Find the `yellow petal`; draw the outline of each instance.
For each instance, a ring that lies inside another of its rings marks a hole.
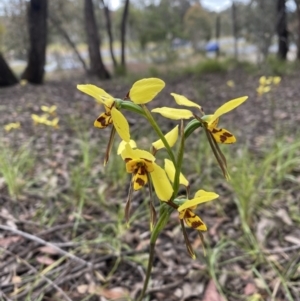
[[[177,126],[165,135],[165,137],[170,147],[171,147],[176,143],[178,136],[178,124]],[[165,147],[161,139],[158,140],[152,143],[152,146],[157,150],[158,150]]]
[[[181,211],[179,214],[179,218],[184,219],[185,223],[190,227],[194,229],[196,229],[200,231],[206,231],[207,229],[206,225],[204,223],[199,216],[198,216],[192,211],[188,209],[184,211],[183,210],[183,215]]]
[[[125,146],[125,149],[122,151],[121,155],[123,159],[124,160],[128,158],[133,159],[143,159],[153,162],[155,161],[155,157],[150,153],[146,151],[138,149],[132,149],[132,148],[128,142]]]
[[[180,105],[190,107],[196,107],[200,109],[201,107],[200,105],[196,104],[197,103],[191,101],[185,97],[185,96],[173,93],[170,94],[174,97],[174,98],[177,104]]]
[[[164,167],[169,179],[170,179],[171,182],[174,183],[175,173],[176,171],[174,165],[172,161],[168,159],[165,159],[164,162],[165,162],[165,166]],[[179,183],[187,187],[189,186],[189,182],[188,181],[181,172],[180,174],[179,181]]]
[[[124,115],[118,110],[114,107],[112,107],[111,111],[111,115],[113,120],[113,124],[117,132],[121,138],[123,140],[127,142],[131,141],[130,140],[129,124],[128,123]]]
[[[114,98],[109,94],[102,89],[94,85],[88,84],[84,85],[77,85],[77,89],[87,94],[97,100],[98,103],[104,104],[107,106],[111,107],[114,102]]]
[[[195,197],[194,199],[188,200],[185,203],[178,207],[178,209],[177,209],[179,212],[183,210],[188,208],[192,208],[197,205],[203,203],[213,200],[219,197],[219,195],[215,193],[211,192],[207,192],[203,191],[206,193],[204,193],[200,196]]]
[[[123,151],[124,150],[127,143],[129,143],[132,149],[137,148],[136,142],[133,140],[129,140],[131,141],[127,142],[123,140],[122,140],[119,145],[117,152],[118,155],[120,155]]]
[[[111,112],[110,110],[108,115],[108,113],[103,113],[98,116],[98,117],[94,122],[94,126],[98,128],[105,128],[109,125],[113,123],[112,116],[111,117]]]
[[[219,129],[215,127],[216,128],[210,129],[209,129],[212,134],[214,137],[216,141],[216,142],[226,144],[231,144],[236,142],[236,139],[234,135],[225,129]]]
[[[209,123],[213,122],[216,119],[222,115],[234,109],[240,105],[248,99],[248,96],[243,96],[229,101],[224,104],[219,108],[217,109],[213,115],[213,116]]]
[[[151,112],[156,113],[158,113],[167,118],[175,120],[185,119],[189,119],[193,117],[193,113],[191,111],[182,109],[175,109],[167,107],[164,107],[160,108],[156,108],[151,111]]]
[[[154,171],[150,173],[150,174],[155,191],[158,198],[162,201],[166,201],[170,200],[173,193],[173,189],[171,183],[170,183],[165,171],[161,167],[154,163],[153,162],[154,167]]]
[[[129,93],[129,97],[134,103],[139,104],[144,104],[149,102],[164,88],[165,84],[161,79],[157,78],[145,78],[134,83]]]
[[[142,173],[144,174],[138,173],[136,173],[133,177],[132,181],[133,183],[133,188],[135,191],[140,189],[147,184],[148,180],[148,178],[147,173]]]

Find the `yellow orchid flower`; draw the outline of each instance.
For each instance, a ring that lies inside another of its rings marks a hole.
[[[138,149],[132,149],[128,142],[125,147],[121,154],[122,158],[126,163],[126,168],[127,172],[133,174],[132,178],[133,188],[135,190],[139,190],[148,183],[149,176],[150,176],[156,193],[158,198],[162,201],[169,201],[173,193],[173,189],[164,170],[160,166],[155,163],[155,157],[150,153],[146,151]]]
[[[146,78],[136,81],[131,88],[127,96],[130,100],[136,104],[145,104],[153,100],[158,93],[165,87],[165,82],[158,78]]]
[[[219,117],[228,112],[234,109],[240,105],[248,99],[247,95],[236,99],[231,100],[222,105],[221,107],[216,110],[214,114],[210,115],[206,115],[201,118],[202,122],[203,120],[207,129],[213,136],[216,141],[216,142],[220,143],[229,144],[236,142],[236,138],[230,132],[225,129],[221,129],[217,128],[219,120]]]
[[[58,128],[59,126],[58,127],[59,118],[55,117],[57,118],[55,118],[52,120],[47,120],[43,123],[46,125],[54,128]]]
[[[165,137],[170,147],[172,147],[176,142],[178,138],[178,124],[177,126],[165,135]],[[164,148],[165,146],[162,141],[161,139],[158,140],[152,143],[153,149],[154,154],[156,152],[160,149]]]
[[[16,122],[18,123],[10,123],[4,126],[5,131],[9,132],[10,131],[14,129],[17,129],[21,127],[21,126],[20,122]]]
[[[99,103],[104,105],[105,111],[104,113],[100,114],[98,118],[94,121],[94,126],[102,129],[107,127],[108,125],[113,124],[114,128],[122,139],[128,143],[130,139],[129,126],[127,121],[123,114],[115,107],[115,101],[113,97],[102,89],[94,85],[88,84],[86,85],[77,85],[77,89],[93,97]]]
[[[31,117],[34,122],[35,126],[37,124],[45,124],[49,121],[48,119],[49,115],[48,114],[44,114],[40,116],[35,114],[32,114]]]
[[[50,106],[50,107],[43,105],[42,107],[41,105],[41,110],[47,113],[51,114],[55,113],[56,109],[57,111],[57,106],[55,105]]]
[[[269,86],[260,85],[256,90],[259,96],[260,96],[271,91],[271,87]]]
[[[197,205],[213,200],[219,197],[219,195],[213,192],[207,192],[203,190],[198,190],[200,191],[197,191],[193,199],[189,200],[186,200],[182,205],[178,207],[179,217],[182,221],[183,219],[187,225],[192,228],[196,229],[200,231],[205,231],[208,229],[207,228],[205,224],[198,215],[195,214],[194,211],[197,207]]]
[[[172,161],[168,159],[165,159],[164,162],[165,162],[165,166],[164,167],[169,179],[170,179],[171,182],[174,183],[175,173],[176,171],[174,165]],[[185,186],[185,187],[189,187],[189,182],[184,176],[181,172],[179,178],[179,183]]]

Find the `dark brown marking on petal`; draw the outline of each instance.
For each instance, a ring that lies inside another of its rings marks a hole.
[[[228,132],[224,132],[223,135],[227,137],[232,137],[233,135],[232,134]]]
[[[196,221],[193,221],[191,224],[192,228],[196,229],[201,226],[205,224],[199,220]]]
[[[139,184],[139,186],[144,186],[145,185],[145,181],[142,179],[138,177],[137,177],[135,181],[135,182]]]
[[[144,167],[140,167],[137,172],[137,174],[141,175],[145,175],[147,171],[146,170]]]
[[[185,211],[184,218],[191,218],[195,217],[195,214],[189,209],[188,209]]]
[[[126,158],[124,159],[125,163],[127,163],[133,159],[130,158]]]
[[[217,133],[223,130],[221,129],[214,128],[210,131],[213,133]]]

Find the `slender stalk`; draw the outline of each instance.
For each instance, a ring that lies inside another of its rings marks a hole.
[[[161,139],[168,153],[168,154],[174,165],[174,166],[178,165],[176,163],[175,157],[165,137],[160,128],[154,119],[151,113],[145,105],[141,105],[149,122],[158,135],[160,139]]]
[[[157,223],[155,224],[150,240],[150,245],[148,265],[147,268],[145,281],[144,282],[142,291],[137,301],[142,301],[144,296],[145,296],[148,285],[149,282],[152,269],[154,256],[155,248],[156,243],[158,236],[168,222],[170,215],[173,210],[174,209],[168,206],[170,205],[162,203],[161,205],[160,212],[160,216]]]
[[[155,248],[155,241],[154,243],[150,243],[149,257],[147,270],[146,274],[146,278],[145,278],[142,291],[137,301],[142,301],[147,289],[150,278],[151,273],[152,269],[154,256]]]

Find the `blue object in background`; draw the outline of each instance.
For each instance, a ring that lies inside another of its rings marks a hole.
[[[205,46],[205,50],[208,52],[215,52],[219,51],[219,46],[217,42],[210,42]]]

